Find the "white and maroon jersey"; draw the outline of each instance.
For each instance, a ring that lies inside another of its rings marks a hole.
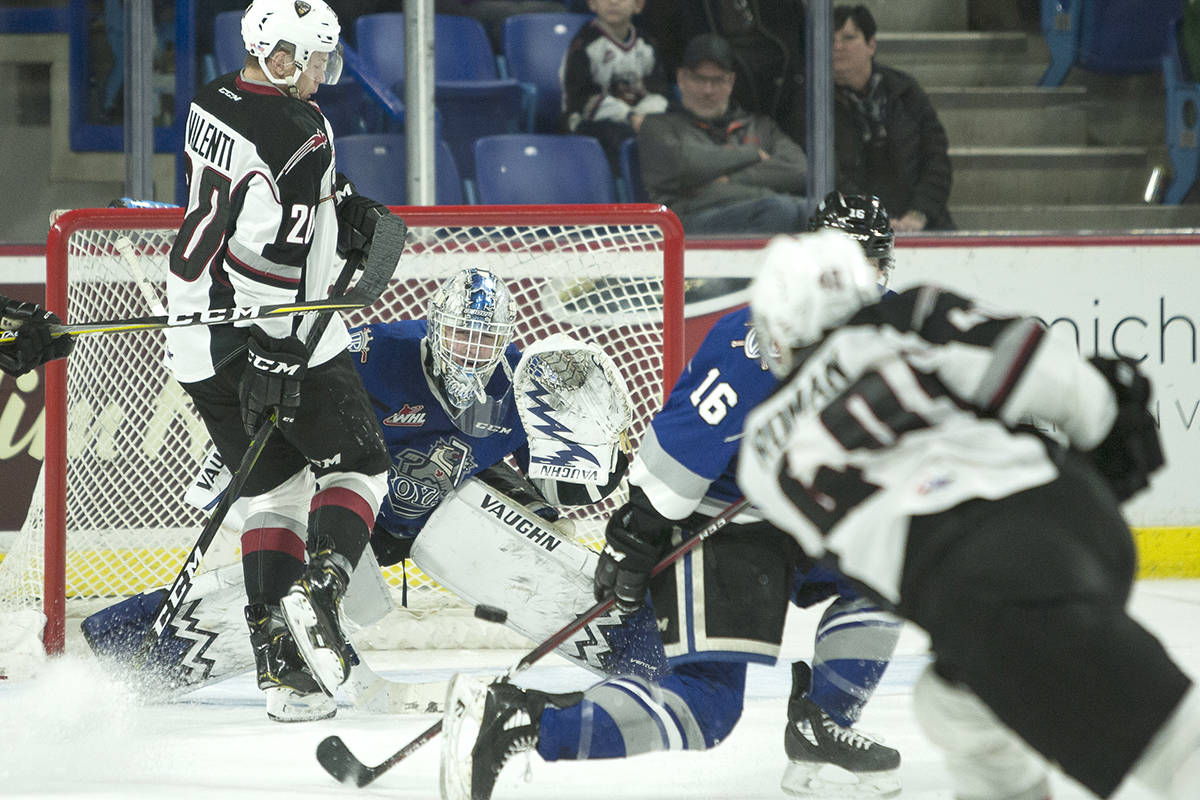
[[[190,106],[184,147],[189,181],[187,212],[171,252],[167,291],[169,311],[174,314],[228,307],[262,305],[326,298],[341,266],[336,254],[337,218],[333,199],[334,169],[333,136],[317,105],[289,97],[272,86],[243,80],[238,73],[229,73],[199,90]],[[296,334],[303,340],[315,320],[312,314],[222,325],[167,329],[170,368],[181,383],[207,379],[245,347],[247,327],[253,323],[276,339]],[[350,340],[344,325],[336,315],[310,357],[310,365],[320,365],[344,350]]]
[[[1073,445],[1089,450],[1105,437],[1115,418],[1115,397],[1102,375],[1079,356],[1072,338],[1053,334],[1035,319],[991,314],[964,298],[930,287],[919,287],[865,308],[818,343],[793,374],[747,418],[739,458],[738,483],[771,522],[792,534],[809,556],[837,555],[839,569],[897,601],[910,517],[942,512],[973,498],[998,499],[1056,479],[1055,446],[1020,422],[1033,419],[1054,425]]]

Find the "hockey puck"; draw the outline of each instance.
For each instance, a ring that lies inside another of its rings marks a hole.
[[[504,623],[507,618],[507,612],[503,609],[489,605],[481,604],[474,607],[474,616],[480,619],[497,623]]]

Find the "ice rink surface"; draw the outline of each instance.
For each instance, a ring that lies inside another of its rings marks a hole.
[[[323,770],[312,755],[319,740],[336,732],[365,763],[378,764],[438,719],[435,715],[395,716],[363,713],[343,706],[333,720],[285,725],[267,720],[262,697],[248,674],[210,686],[179,702],[143,705],[86,659],[69,657],[52,663],[35,680],[0,682],[0,796],[50,798],[239,798],[293,800],[304,798],[436,798],[440,737],[363,790],[337,785]],[[701,753],[664,753],[617,761],[543,763],[537,756],[515,758],[501,775],[494,797],[536,800],[629,800],[715,798],[785,798],[778,783],[786,762],[781,742],[792,659],[811,657],[813,632],[820,610],[792,611],[781,661],[775,668],[750,668],[745,712],[735,731],[716,749]],[[911,686],[928,659],[923,633],[906,628],[894,659],[859,726],[902,751],[903,799],[952,800],[941,759],[915,727],[911,706]],[[1200,581],[1143,581],[1136,588],[1131,610],[1161,639],[1189,675],[1200,676]],[[516,651],[398,651],[366,653],[369,663],[391,680],[439,681],[458,671],[500,674],[524,654]],[[551,656],[522,675],[520,683],[555,690],[577,689],[593,681],[592,675]],[[1064,776],[1054,776],[1054,800],[1081,800],[1092,796]],[[1128,782],[1115,797],[1119,800],[1146,800],[1150,795]]]

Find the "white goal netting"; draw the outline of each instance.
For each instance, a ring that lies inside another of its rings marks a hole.
[[[31,509],[22,530],[0,564],[0,611],[10,619],[29,619],[29,610],[47,611],[46,649],[57,650],[74,620],[123,598],[171,582],[206,518],[182,500],[210,443],[184,392],[165,372],[162,331],[81,336],[67,363],[65,389],[47,375],[47,457]],[[390,288],[373,307],[347,316],[349,323],[423,317],[428,297],[444,277],[465,266],[485,267],[505,279],[518,304],[517,344],[524,347],[559,331],[596,344],[613,357],[631,389],[634,410],[631,436],[635,444],[682,364],[682,236],[674,216],[656,206],[406,208],[399,211],[409,226],[409,244]],[[101,209],[69,212],[57,221],[48,248],[48,297],[53,308],[64,293],[69,322],[149,316],[164,284],[169,250],[181,212],[174,210]],[[385,575],[398,588],[406,579],[409,607],[416,616],[457,604],[409,564],[406,577],[394,566]],[[595,545],[608,512],[625,499],[624,487],[605,502],[573,512],[581,540]],[[237,560],[238,531],[224,530],[200,569],[212,569]],[[447,619],[429,639],[407,638],[411,646],[464,646]],[[136,263],[133,269],[115,245],[121,237],[129,238]]]

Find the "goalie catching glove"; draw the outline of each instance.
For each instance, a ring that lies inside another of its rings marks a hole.
[[[519,416],[527,436],[530,454],[528,476],[535,480],[554,480],[602,487],[609,483],[611,474],[620,468],[620,451],[632,417],[632,405],[625,381],[612,358],[597,346],[559,332],[525,350],[512,378]]]
[[[614,595],[617,610],[630,614],[643,606],[653,568],[666,551],[674,525],[657,512],[641,489],[635,486],[630,491],[630,500],[613,514],[606,529],[606,544],[597,564],[593,584],[595,597],[598,602]]]
[[[13,300],[0,296],[0,329],[17,331],[17,337],[11,342],[0,345],[0,371],[12,376],[17,377],[51,360],[68,356],[74,345],[73,337],[66,335],[53,338],[49,326],[62,324],[59,317],[34,303]]]
[[[1121,502],[1125,501],[1149,485],[1149,476],[1165,464],[1156,422],[1148,409],[1151,387],[1149,379],[1139,371],[1135,361],[1125,358],[1112,359],[1103,357],[1093,357],[1090,362],[1108,381],[1116,397],[1117,413],[1111,429],[1103,441],[1089,454],[1093,463]]]
[[[276,423],[281,429],[291,424],[300,405],[301,383],[305,376],[308,358],[307,349],[297,336],[280,339],[271,338],[257,327],[251,327],[248,342],[247,365],[240,382],[240,399],[244,429],[253,436],[267,420],[273,409],[276,413]]]
[[[362,253],[364,260],[369,251],[371,242],[378,220],[390,214],[389,209],[384,205],[357,193],[353,184],[342,174],[338,173],[335,180],[335,199],[338,221],[337,255],[345,259],[353,252],[357,251]]]

